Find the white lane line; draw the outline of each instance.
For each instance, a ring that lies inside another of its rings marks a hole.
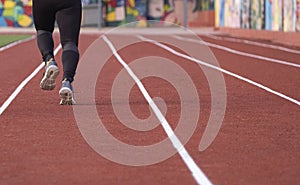
[[[104,41],[106,42],[112,51],[115,56],[121,64],[126,70],[133,79],[137,85],[150,106],[161,123],[162,126],[167,134],[173,145],[191,172],[194,178],[199,185],[213,185],[210,181],[202,171],[197,165],[189,154],[184,147],[173,131],[168,122],[159,109],[152,99],[142,83],[121,57],[118,53],[113,45],[110,41],[106,36],[103,36]]]
[[[229,38],[217,36],[209,34],[204,35],[206,36],[213,39],[218,40],[224,40],[233,42],[242,43],[248,44],[251,45],[259,46],[267,48],[275,49],[287,52],[298,54],[300,54],[300,51],[298,50],[292,49],[285,47],[269,44],[262,43],[248,40],[241,39],[235,38]]]
[[[168,51],[173,54],[178,56],[189,60],[204,66],[214,69],[231,76],[241,80],[245,82],[249,83],[266,91],[278,96],[284,99],[296,104],[296,105],[300,106],[300,101],[299,101],[281,93],[274,90],[270,88],[251,80],[241,76],[234,73],[221,68],[207,63],[197,59],[184,54],[178,52],[165,45],[158,42],[154,40],[149,39],[142,36],[136,36],[139,38],[144,41],[149,42],[162,48]]]
[[[280,64],[294,67],[299,68],[300,68],[300,64],[291,63],[286,61],[270,58],[257,55],[231,49],[226,47],[211,43],[200,40],[191,39],[178,36],[172,36],[175,38],[179,40],[182,40],[196,43],[201,44],[208,45],[206,46],[212,47],[229,52],[235,54],[248,57],[254,58],[262,60],[271,62]]]
[[[15,46],[22,43],[32,40],[35,38],[35,35],[34,35],[30,37],[25,39],[16,41],[0,48],[0,52],[4,51],[5,50]]]
[[[2,115],[2,114],[8,107],[21,91],[28,82],[42,69],[45,64],[46,63],[42,62],[26,79],[20,84],[10,96],[3,104],[0,108],[0,115]],[[55,49],[54,54],[55,56],[58,53],[61,48],[61,45],[60,45]]]

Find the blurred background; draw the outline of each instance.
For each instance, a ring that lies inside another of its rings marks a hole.
[[[275,31],[292,32],[300,31],[300,0],[82,0],[83,8],[83,12],[82,27],[98,27],[98,28],[119,26],[127,23],[137,21],[134,26],[139,27],[162,26],[171,26],[172,23],[189,27],[225,27]],[[32,0],[0,0],[0,27],[34,27],[32,19]],[[157,20],[155,22],[147,20]],[[162,25],[161,21],[165,21]]]

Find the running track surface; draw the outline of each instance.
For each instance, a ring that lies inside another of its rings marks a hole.
[[[144,56],[155,55],[169,59],[185,70],[193,81],[199,96],[199,102],[189,103],[200,103],[200,116],[194,133],[184,146],[196,164],[213,184],[220,185],[248,184],[253,185],[270,185],[297,184],[300,180],[299,172],[300,168],[300,106],[288,100],[227,74],[223,74],[226,86],[226,111],[219,133],[210,146],[205,151],[199,151],[199,145],[211,113],[211,95],[208,81],[200,67],[187,59],[181,58],[149,42],[142,42],[134,35],[108,35],[108,39],[116,47],[130,40],[136,42],[119,50],[118,54],[128,64]],[[129,184],[197,184],[191,172],[178,153],[159,163],[147,166],[129,166],[116,163],[106,159],[93,150],[84,139],[76,123],[72,107],[59,105],[58,91],[60,86],[59,79],[55,91],[45,92],[39,89],[39,84],[43,71],[42,69],[22,90],[0,117],[0,184]],[[204,34],[199,37],[209,43],[239,51],[265,57],[260,59],[241,55],[213,47],[209,47],[218,61],[221,68],[256,82],[299,102],[300,98],[300,68],[268,61],[267,57],[294,64],[299,64],[299,53],[294,53],[264,46],[248,44],[230,39],[224,35],[213,36]],[[99,116],[109,132],[124,143],[141,146],[153,144],[165,139],[167,135],[157,119],[158,126],[152,130],[143,132],[128,128],[117,119],[112,108],[111,96],[114,79],[123,68],[104,41],[100,39],[101,51],[110,52],[110,57],[99,74],[95,90],[95,100],[91,100],[96,106]],[[0,103],[3,104],[18,86],[40,63],[40,56],[36,46],[36,40],[34,39],[5,50],[1,52],[0,71]],[[175,88],[166,80],[149,77],[141,80],[151,97],[159,97],[165,100],[166,117],[171,128],[175,129],[180,118],[181,102]],[[145,119],[151,115],[151,110],[136,84],[128,95],[131,111],[140,119]],[[187,35],[179,35],[183,40],[167,35],[146,35],[147,39],[158,40],[162,37],[182,43],[182,46],[201,49],[203,45],[196,43]],[[82,34],[80,38],[80,51],[82,55],[100,35]],[[185,54],[182,48],[177,48],[167,43],[170,48]],[[56,56],[60,68],[61,50]],[[118,148],[111,148],[112,155],[119,152]],[[55,34],[56,44],[60,40]],[[184,83],[179,83],[182,87],[187,88]],[[119,107],[125,103],[119,100]],[[80,61],[81,65],[86,61]]]

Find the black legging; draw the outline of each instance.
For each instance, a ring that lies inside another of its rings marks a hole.
[[[63,48],[62,60],[63,66],[64,74],[63,78],[65,78],[72,82],[74,77],[78,62],[79,58],[78,45],[79,31],[80,33],[81,17],[82,13],[81,0],[33,0],[33,15],[35,27],[37,31],[37,40],[39,49],[45,61],[47,57],[54,57],[53,52],[54,46],[53,42],[52,33],[54,29],[55,21],[56,20],[59,30],[61,43]]]

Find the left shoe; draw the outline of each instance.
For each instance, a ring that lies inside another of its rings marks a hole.
[[[61,98],[60,105],[75,105],[76,103],[74,98],[73,89],[71,84],[68,80],[64,79],[62,82],[62,86],[59,92],[60,100]]]
[[[55,88],[56,84],[56,79],[59,73],[59,69],[57,65],[57,64],[53,58],[50,58],[47,62],[46,60],[45,72],[42,79],[40,83],[40,88],[43,90],[53,90]]]

